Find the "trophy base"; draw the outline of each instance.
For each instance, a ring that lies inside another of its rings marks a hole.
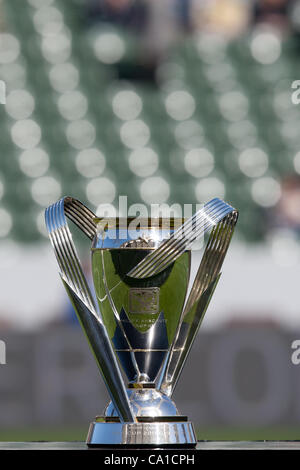
[[[184,417],[177,416],[175,417],[162,417],[146,419],[138,419],[138,423],[122,423],[115,421],[108,421],[104,417],[102,422],[97,420],[91,423],[86,441],[87,447],[100,448],[118,447],[141,448],[194,448],[197,442],[193,424]]]

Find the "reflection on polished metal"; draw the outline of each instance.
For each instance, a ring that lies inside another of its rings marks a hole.
[[[100,422],[94,421],[90,426],[87,440],[91,446],[96,446],[100,441],[104,447],[123,445],[138,447],[145,447],[149,446],[153,447],[155,442],[155,447],[190,447],[194,448],[196,444],[195,439],[195,433],[191,422],[156,422],[146,422],[130,423]]]
[[[192,245],[194,241],[204,235],[211,227],[215,225],[229,213],[233,211],[232,207],[219,199],[215,198],[207,204],[189,219],[171,235],[168,239],[163,241],[157,250],[151,253],[129,272],[128,275],[135,278],[143,278],[153,276],[164,270],[171,264]]]
[[[62,280],[85,332],[111,397],[111,402],[106,408],[102,417],[91,424],[87,440],[89,446],[119,445],[164,447],[170,445],[192,446],[197,443],[192,423],[179,413],[171,397],[219,278],[222,264],[228,248],[238,215],[232,207],[217,198],[209,202],[189,220],[175,219],[139,219],[138,223],[131,219],[97,219],[93,213],[77,200],[70,198],[65,198],[46,209],[46,223],[60,268]],[[67,223],[67,217],[74,222],[92,242],[92,271],[98,306],[94,302],[81,268]],[[198,271],[194,276],[191,270],[192,257],[196,254],[191,249],[194,241],[212,228]],[[120,364],[128,381],[127,390],[121,374]]]
[[[61,276],[79,319],[91,346],[113,402],[119,414],[120,420],[126,422],[134,422],[135,418],[131,409],[122,378],[120,370],[111,346],[107,333],[100,316],[97,312],[77,255],[67,223],[65,214],[72,220],[90,237],[94,226],[94,236],[97,231],[93,221],[94,215],[78,201],[71,198],[64,198],[47,209],[45,215],[46,224],[49,234],[61,271]]]

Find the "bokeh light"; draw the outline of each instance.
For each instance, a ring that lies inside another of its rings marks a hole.
[[[205,148],[197,148],[190,151],[186,153],[184,161],[186,171],[196,178],[200,177],[204,177],[210,174],[214,167],[214,158],[210,151]]]
[[[71,52],[71,40],[69,36],[64,30],[58,34],[44,36],[42,39],[42,51],[45,58],[50,64],[62,63],[66,61],[70,58]]]
[[[157,153],[153,149],[148,147],[140,148],[133,151],[129,156],[129,166],[131,170],[135,174],[140,177],[147,177],[153,175],[157,171],[159,164],[159,159]]]
[[[38,145],[41,139],[41,128],[34,120],[26,119],[24,120],[19,120],[12,126],[11,131],[11,136],[14,143],[19,147],[23,149],[31,149]]]
[[[123,40],[121,36],[114,32],[104,32],[99,34],[95,40],[94,45],[94,53],[98,60],[106,64],[113,64],[119,62],[125,54],[125,45]]]
[[[85,149],[78,153],[76,160],[76,167],[79,173],[81,173],[84,177],[89,178],[100,176],[103,172],[106,166],[106,160],[102,152],[95,148],[88,148],[90,149]]]
[[[86,98],[80,91],[76,90],[74,91],[70,91],[61,95],[58,100],[58,106],[60,113],[65,119],[70,120],[78,120],[84,117],[87,112],[88,108],[88,102]]]
[[[147,144],[150,138],[150,129],[148,125],[144,121],[140,120],[131,120],[133,121],[128,121],[122,124],[120,131],[120,136],[123,143],[129,148],[133,149],[143,147]]]
[[[159,176],[154,176],[156,177],[151,177],[147,178],[141,183],[140,188],[140,193],[142,200],[148,204],[156,204],[163,203],[167,201],[170,195],[170,186],[168,182],[164,178]],[[155,192],[154,190],[155,187]]]
[[[9,89],[11,90],[24,88],[26,83],[27,75],[25,67],[23,64],[16,62],[5,64],[0,64],[0,69],[1,77],[5,82],[5,83],[9,84]]]
[[[50,161],[49,157],[45,150],[41,148],[36,148],[27,150],[21,153],[19,157],[19,161],[20,167],[24,174],[28,176],[33,178],[37,178],[43,176],[47,172],[49,167]]]
[[[273,177],[266,176],[256,180],[252,183],[251,192],[253,200],[259,205],[266,208],[274,206],[279,200],[281,195],[281,186],[279,182]]]
[[[6,111],[13,119],[20,120],[29,118],[32,114],[34,110],[35,106],[35,101],[32,95],[26,90],[15,89],[9,93],[6,99]]]
[[[271,31],[259,31],[255,33],[251,42],[251,51],[253,56],[255,60],[264,65],[271,64],[277,61],[280,56],[281,52],[281,43],[280,39],[277,34]]]
[[[60,64],[55,64],[51,69],[49,75],[49,79],[52,86],[58,92],[62,93],[73,90],[78,86],[79,82],[79,72],[77,67],[75,67],[73,63],[68,62]]]
[[[49,35],[54,35],[62,31],[64,24],[63,16],[61,12],[56,8],[52,6],[48,7],[49,6],[45,6],[37,10],[33,17],[34,26],[39,33],[44,36]]]
[[[126,121],[127,120],[132,120],[138,117],[142,110],[143,104],[141,99],[138,94],[131,90],[121,90],[113,96],[112,104],[113,110],[116,115],[121,119]]]
[[[20,53],[20,45],[18,40],[14,35],[7,33],[0,33],[0,64],[7,64],[15,61],[18,57]]]
[[[229,140],[234,147],[238,149],[244,149],[248,147],[252,147],[256,143],[258,135],[257,129],[254,123],[248,120],[242,120],[244,121],[233,122],[229,124],[227,129],[227,133]]]
[[[248,148],[243,151],[239,156],[239,165],[240,169],[246,176],[254,178],[255,177],[259,177],[263,175],[267,171],[268,167],[268,156],[262,149],[258,148]]]
[[[210,177],[201,179],[195,186],[195,194],[197,201],[203,203],[207,202],[215,197],[220,197],[218,198],[224,199],[225,195],[225,187],[224,183],[221,179],[217,177],[212,176]]]
[[[231,91],[221,95],[219,102],[220,112],[224,118],[230,121],[239,121],[246,118],[248,112],[249,106],[248,98],[242,92],[238,91]]]
[[[116,187],[114,183],[109,178],[105,177],[98,178],[94,178],[87,184],[86,189],[86,194],[88,199],[94,206],[98,206],[103,203],[111,203],[114,201],[116,194]]]
[[[191,118],[194,113],[196,106],[194,97],[188,92],[184,90],[172,91],[166,98],[165,101],[166,110],[169,115],[174,119],[179,121],[184,120]]]
[[[96,132],[95,128],[91,122],[87,120],[76,120],[67,125],[66,132],[67,139],[70,145],[75,148],[80,150],[89,147],[94,143],[96,136]]]
[[[41,206],[47,207],[49,205],[60,198],[62,193],[61,186],[58,180],[51,176],[45,176],[38,178],[33,181],[31,187],[31,194],[34,201]]]
[[[200,123],[196,121],[192,120],[185,121],[179,122],[176,126],[174,131],[175,139],[177,143],[181,148],[186,149],[191,149],[196,148],[202,145],[204,140],[204,130]]]

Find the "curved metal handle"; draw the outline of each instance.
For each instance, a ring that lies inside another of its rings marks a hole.
[[[96,312],[95,305],[86,280],[82,270],[78,256],[73,242],[71,233],[67,224],[66,216],[71,220],[92,240],[96,233],[96,225],[94,222],[95,214],[91,211],[79,201],[70,197],[65,197],[47,208],[45,214],[45,219],[48,232],[58,263],[60,267],[61,275],[64,280],[76,293],[82,300],[92,311]]]
[[[188,249],[192,247],[193,243],[212,228],[228,214],[234,211],[234,208],[225,202],[218,198],[214,198],[203,206],[203,208],[198,211],[191,217],[184,222],[184,224],[171,234],[171,236],[162,242],[159,247],[150,253],[128,273],[128,276],[141,279],[147,278],[155,275],[166,269]]]
[[[238,218],[238,211],[233,209],[220,221],[214,227],[210,234],[203,256],[180,319],[178,330],[171,347],[169,355],[158,379],[158,388],[169,396],[171,396],[175,388],[194,341],[214,291],[221,275],[221,268],[229,246]],[[190,316],[192,320],[188,328],[184,320]]]
[[[93,352],[113,403],[119,414],[120,420],[124,422],[134,422],[135,418],[129,401],[119,367],[106,330],[101,317],[97,310],[87,282],[82,270],[67,222],[67,218],[74,222],[92,241],[96,233],[95,214],[79,201],[70,197],[65,197],[47,208],[45,214],[45,219],[48,232],[59,265],[63,283],[72,302],[82,327],[88,339],[91,348]]]

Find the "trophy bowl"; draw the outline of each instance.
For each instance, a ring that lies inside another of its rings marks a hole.
[[[46,223],[60,268],[62,280],[72,302],[109,392],[111,400],[101,416],[97,416],[90,426],[86,444],[91,447],[127,446],[132,447],[194,447],[197,441],[193,425],[186,416],[180,414],[172,398],[175,387],[220,276],[220,271],[237,219],[237,213],[231,206],[217,199],[209,202],[199,214],[200,228],[197,233],[212,228],[198,270],[192,269],[192,260],[195,253],[192,247],[196,237],[193,231],[196,219],[191,223],[179,218],[98,218],[80,202],[71,198],[65,198],[46,209]],[[76,223],[92,242],[92,272],[97,304],[95,303],[83,274],[67,223],[66,217]],[[186,228],[185,234],[181,234],[182,227]]]

